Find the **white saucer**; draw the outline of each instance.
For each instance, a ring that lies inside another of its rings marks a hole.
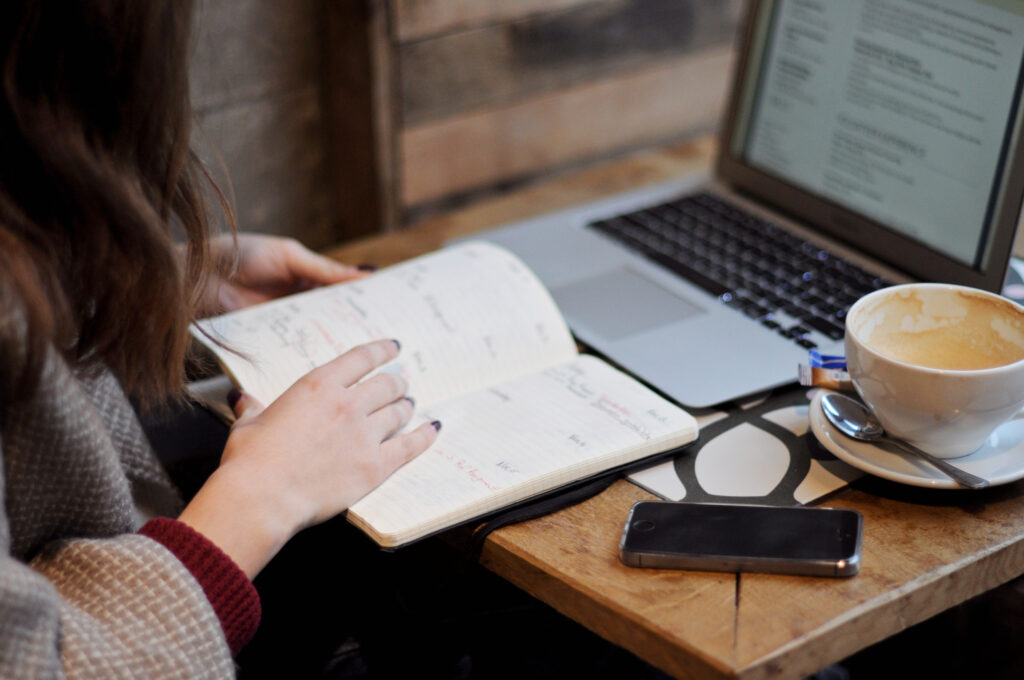
[[[893,481],[916,486],[941,489],[960,489],[964,488],[924,461],[916,459],[909,455],[892,452],[870,443],[854,440],[839,432],[825,417],[820,402],[825,391],[819,391],[813,398],[809,408],[810,428],[820,443],[837,458],[868,473]],[[994,486],[1015,481],[1024,477],[1024,420],[1016,420],[1004,424],[995,431],[981,449],[969,455],[950,460],[950,462],[968,472],[986,479]]]

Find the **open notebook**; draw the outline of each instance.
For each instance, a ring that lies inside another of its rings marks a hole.
[[[377,338],[396,338],[403,344],[398,362],[380,369],[404,374],[417,407],[413,424],[438,420],[444,423],[439,439],[428,451],[404,466],[347,511],[348,519],[384,547],[395,547],[574,483],[677,449],[697,439],[698,425],[691,415],[599,358],[580,354],[550,295],[531,272],[511,253],[482,241],[436,252],[380,271],[364,279],[310,291],[199,322],[192,332],[214,352],[237,385],[268,405],[304,374],[355,346]]]

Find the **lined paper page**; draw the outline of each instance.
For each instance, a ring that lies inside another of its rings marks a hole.
[[[692,416],[595,357],[580,356],[566,363],[425,409],[421,416],[445,423],[439,439],[429,450],[397,471],[379,487],[350,508],[349,519],[385,546],[397,545],[611,467],[695,440],[698,426]]]
[[[360,280],[315,290],[199,322],[199,326],[244,356],[211,347],[239,385],[268,405],[301,376],[355,346],[379,338],[396,338],[403,346],[397,365],[385,369],[401,371],[411,383],[409,393],[422,406],[563,361],[577,354],[574,341],[550,295],[532,272],[508,251],[484,242],[473,242],[432,253],[389,268]]]

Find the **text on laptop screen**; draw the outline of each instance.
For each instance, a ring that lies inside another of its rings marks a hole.
[[[907,235],[971,267],[979,261],[1000,181],[1000,163],[1010,142],[1024,57],[1024,3],[1012,0],[778,0],[761,26],[765,50],[740,144],[746,162]]]

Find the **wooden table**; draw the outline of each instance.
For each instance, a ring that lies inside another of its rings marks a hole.
[[[623,480],[591,500],[549,516],[498,530],[488,537],[480,559],[486,567],[611,641],[679,678],[799,678],[1024,573],[1024,481],[980,492],[922,490],[868,479],[830,499],[827,506],[854,508],[864,514],[863,566],[858,577],[842,579],[637,569],[624,567],[617,558],[617,543],[630,504],[653,496]],[[331,253],[346,262],[388,264],[440,247],[448,238],[706,168],[714,145],[706,140],[644,153],[529,186],[395,233],[341,246]]]

